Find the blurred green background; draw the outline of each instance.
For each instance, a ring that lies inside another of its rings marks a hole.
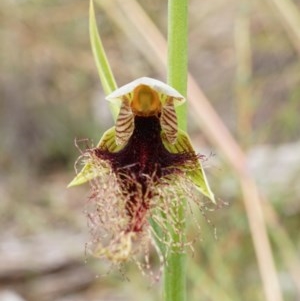
[[[141,276],[135,265],[128,265],[126,275],[130,280],[122,278],[122,272],[111,270],[108,264],[85,255],[85,243],[90,240],[84,210],[89,186],[65,189],[74,174],[73,164],[79,154],[74,145],[74,138],[88,138],[97,143],[103,132],[113,124],[100,84],[90,48],[88,32],[88,1],[64,0],[1,0],[0,5],[0,248],[0,301],[27,301],[160,300],[160,284],[151,285],[148,279]],[[228,128],[247,152],[250,168],[268,204],[266,218],[284,300],[300,300],[300,230],[300,49],[297,34],[300,29],[287,23],[295,17],[289,10],[276,10],[270,1],[254,1],[216,0],[206,1],[190,0],[189,56],[190,70]],[[238,183],[222,155],[189,115],[190,134],[198,151],[207,155],[213,153],[206,165],[215,193],[230,205],[213,212],[206,212],[206,218],[199,214],[202,230],[195,245],[195,252],[189,257],[188,300],[264,300],[263,292],[250,232]],[[161,71],[160,63],[150,62],[128,37],[112,20],[107,10],[100,6],[96,6],[99,30],[117,81],[120,86],[142,76],[154,77],[165,81],[165,75]],[[139,3],[162,32],[166,35],[167,21],[167,1],[153,0],[138,0]],[[294,0],[296,18],[300,12],[300,1]],[[112,7],[117,9],[117,1],[111,1]],[[217,240],[213,233],[217,228]]]

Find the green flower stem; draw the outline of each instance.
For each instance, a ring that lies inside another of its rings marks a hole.
[[[185,97],[187,93],[187,14],[187,0],[169,0],[168,11],[168,84],[176,89]],[[175,246],[167,256],[164,271],[164,301],[186,301],[186,254],[178,251]],[[178,107],[177,112],[179,126],[182,130],[186,130],[187,126],[186,113],[187,109],[186,104]],[[173,232],[172,237],[174,243],[178,242],[179,240],[178,234],[174,233]],[[181,217],[184,212],[184,203],[182,206],[177,212]],[[185,231],[185,224],[183,223],[180,230],[184,233]]]
[[[187,93],[187,73],[188,75],[187,64],[188,59],[187,50],[187,26],[187,0],[169,0],[168,11],[168,63],[167,78],[168,84],[174,88],[178,91],[185,97]],[[178,107],[177,112],[179,128],[186,131],[187,127],[186,113],[187,109],[186,103]]]

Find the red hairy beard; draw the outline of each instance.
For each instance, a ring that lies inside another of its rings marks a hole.
[[[181,173],[184,166],[188,161],[189,165],[198,160],[197,155],[192,152],[170,153],[165,147],[161,138],[161,128],[159,118],[155,116],[147,117],[135,116],[135,127],[133,133],[125,147],[121,150],[117,152],[109,152],[108,150],[97,148],[94,151],[96,156],[100,159],[108,161],[117,177],[120,186],[126,199],[126,211],[130,219],[127,231],[139,232],[142,231],[150,205],[151,198],[156,194],[155,185],[159,183],[160,178],[165,177],[171,174]]]

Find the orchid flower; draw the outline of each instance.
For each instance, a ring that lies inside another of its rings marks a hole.
[[[142,77],[114,91],[105,98],[119,107],[119,113],[114,127],[107,130],[96,147],[87,149],[83,154],[81,158],[84,165],[82,169],[68,186],[75,186],[87,182],[91,182],[92,192],[91,197],[96,207],[92,218],[95,232],[97,237],[93,252],[96,256],[105,257],[114,262],[124,262],[137,250],[134,243],[145,237],[151,239],[152,231],[149,222],[150,217],[163,229],[165,234],[164,238],[160,238],[167,245],[171,241],[168,237],[167,228],[171,226],[176,228],[180,222],[172,212],[172,208],[185,199],[199,200],[201,194],[215,203],[215,198],[210,188],[201,163],[202,156],[197,154],[192,146],[188,134],[178,128],[175,107],[185,102],[185,98],[173,88],[158,80],[146,77]]]

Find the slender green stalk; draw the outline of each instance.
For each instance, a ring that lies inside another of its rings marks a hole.
[[[187,92],[187,0],[169,0],[168,15],[168,84],[178,90],[182,95],[186,96]],[[179,252],[174,248],[167,257],[164,272],[164,301],[186,301],[186,254]],[[186,117],[186,105],[183,105],[178,108],[177,112],[179,127],[185,131],[187,126]],[[178,234],[173,233],[172,238],[175,243],[179,241]],[[179,215],[183,215],[184,209],[184,203],[181,208],[177,211]],[[185,225],[183,222],[181,229],[181,231],[185,232]]]
[[[169,0],[168,13],[168,67],[167,74],[168,78],[167,80],[169,85],[173,87],[178,91],[185,97],[187,93],[187,60],[188,62],[187,52],[187,0]],[[186,104],[178,107],[177,112],[179,126],[182,130],[186,131],[187,126],[186,117]]]

